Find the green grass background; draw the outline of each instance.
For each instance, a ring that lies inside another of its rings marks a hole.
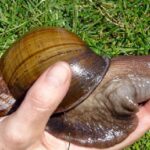
[[[2,54],[14,41],[20,37],[29,30],[43,26],[51,26],[64,27],[80,36],[96,53],[110,57],[114,57],[118,55],[146,55],[150,54],[150,0],[87,0],[0,0],[0,54]],[[143,138],[142,138],[132,146],[125,150],[150,150],[150,132],[147,132]]]

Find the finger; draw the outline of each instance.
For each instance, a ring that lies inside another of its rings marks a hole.
[[[25,99],[18,110],[14,113],[12,117],[14,122],[16,120],[19,129],[21,125],[21,132],[27,133],[26,132],[34,134],[42,133],[48,120],[50,116],[54,111],[65,96],[69,86],[71,77],[71,72],[68,64],[67,64],[63,62],[59,62],[47,70],[43,74],[36,82],[31,88],[28,92],[25,98]]]

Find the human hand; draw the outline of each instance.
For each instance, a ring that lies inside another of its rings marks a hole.
[[[70,82],[71,78],[71,72],[68,65],[64,62],[60,62],[46,70],[31,88],[28,92],[23,102],[17,111],[10,115],[4,118],[1,118],[0,127],[0,149],[3,150],[68,150],[69,143],[62,140],[56,138],[45,131],[44,130],[47,122],[49,118],[55,110],[65,95],[69,87]],[[139,120],[139,124],[136,130],[123,142],[107,150],[119,150],[134,142],[136,140],[147,131],[150,127],[150,101],[145,106],[141,107],[140,111],[138,114]],[[72,144],[71,143],[69,150],[98,150],[94,148],[88,148],[82,147]]]

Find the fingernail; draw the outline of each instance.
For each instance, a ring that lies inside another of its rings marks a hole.
[[[47,74],[46,79],[50,84],[52,86],[56,88],[57,88],[62,85],[66,83],[67,79],[68,79],[70,70],[69,69],[69,65],[64,62],[61,62],[54,64],[54,66],[49,70]]]

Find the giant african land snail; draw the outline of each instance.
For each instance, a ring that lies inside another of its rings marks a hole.
[[[68,140],[73,143],[85,146],[102,148],[109,147],[121,142],[123,140],[136,128],[137,124],[136,112],[138,111],[138,104],[150,99],[150,56],[127,56],[114,58],[111,60],[97,55],[90,50],[82,40],[72,33],[60,28],[43,28],[31,32],[27,34],[10,48],[7,51],[2,57],[0,61],[0,69],[1,73],[0,84],[0,115],[3,116],[14,111],[18,107],[26,92],[34,82],[47,67],[58,61],[65,61],[69,63],[73,74],[71,85],[69,91],[64,100],[60,105],[53,116],[49,120],[46,130],[55,136],[64,140]]]

